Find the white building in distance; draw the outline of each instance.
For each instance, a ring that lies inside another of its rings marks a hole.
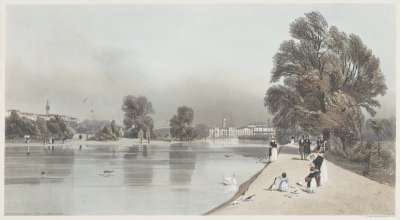
[[[267,124],[249,124],[249,125],[237,128],[233,127],[223,128],[216,127],[209,130],[210,136],[208,137],[213,138],[231,138],[257,136],[264,136],[271,137],[275,136],[275,129],[272,127],[267,126]]]

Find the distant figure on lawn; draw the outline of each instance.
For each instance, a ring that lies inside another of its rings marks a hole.
[[[144,135],[143,132],[143,131],[141,128],[138,133],[138,137],[140,140],[140,144],[142,144]]]
[[[298,143],[299,147],[299,151],[301,160],[304,160],[305,158],[304,150],[305,146],[304,134],[303,136],[302,134],[302,137],[300,139]]]
[[[270,161],[273,162],[271,161],[276,161],[278,156],[278,151],[277,147],[278,147],[276,142],[274,138],[273,138],[271,142],[270,141],[271,152]]]
[[[295,137],[293,135],[291,138],[291,144],[295,144]]]
[[[151,134],[151,132],[149,128],[147,128],[146,131],[146,137],[148,144],[150,144]]]

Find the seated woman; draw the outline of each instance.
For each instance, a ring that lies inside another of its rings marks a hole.
[[[282,176],[275,177],[273,182],[268,189],[269,190],[277,190],[283,192],[287,192],[289,188],[288,180],[287,176],[285,172],[284,172],[280,175]]]

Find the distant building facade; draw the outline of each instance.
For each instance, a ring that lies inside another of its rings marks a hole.
[[[209,138],[233,138],[240,137],[253,136],[257,136],[274,137],[276,132],[274,128],[270,127],[266,124],[249,124],[249,125],[237,128],[233,127],[223,128],[216,127],[209,130],[210,134]]]
[[[66,122],[78,123],[79,121],[79,119],[77,118],[65,115],[51,114],[38,114],[26,112],[22,112],[18,110],[12,109],[6,111],[6,117],[10,116],[13,111],[17,113],[20,117],[24,117],[28,119],[36,121],[39,117],[42,118],[47,121],[48,120],[52,119],[50,118],[54,118],[57,116],[64,120]]]

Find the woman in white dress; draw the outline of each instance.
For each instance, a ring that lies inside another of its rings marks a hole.
[[[271,139],[273,140],[270,142],[271,151],[271,155],[270,159],[271,163],[272,161],[276,161],[278,156],[278,149],[277,149],[278,147],[276,142],[275,139]]]
[[[321,185],[325,185],[327,183],[328,179],[328,176],[327,161],[325,157],[322,163],[320,173],[321,171],[320,175]],[[323,154],[319,154],[322,156],[323,158]]]

